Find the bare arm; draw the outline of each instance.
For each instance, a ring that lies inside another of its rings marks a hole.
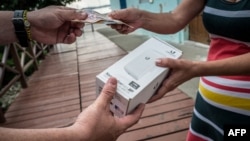
[[[80,138],[80,136],[76,134],[76,132],[71,128],[58,128],[52,129],[16,129],[4,128],[0,128],[0,140],[7,141],[48,141],[62,141],[79,140]],[[85,133],[82,129],[82,134],[86,134]]]
[[[174,9],[171,13],[163,13],[159,14],[142,11],[142,15],[141,19],[145,22],[143,22],[142,28],[155,32],[165,34],[173,33],[177,32],[186,26],[195,16],[199,14],[204,7],[204,0],[184,0],[176,7],[178,8]]]
[[[0,31],[0,44],[4,44],[12,42],[17,41],[17,39],[15,35],[14,27],[12,23],[13,12],[11,11],[1,11],[0,14],[0,28],[1,26]]]
[[[247,53],[245,54],[233,57],[220,60],[203,62],[196,62],[194,66],[194,71],[196,76],[219,76],[238,75],[250,75],[250,64],[249,66],[250,60],[250,53]],[[207,71],[204,71],[205,70]]]
[[[147,30],[163,34],[169,33],[173,33],[177,32],[183,28],[197,15],[201,12],[204,7],[205,3],[205,0],[183,0],[177,7],[175,10],[170,13],[153,13],[148,11],[132,8],[131,8],[115,11],[109,14],[110,17],[116,19],[121,20],[130,25],[134,27],[135,28],[131,28],[125,25],[111,25],[111,27],[115,29],[119,32],[125,34],[132,32],[137,29],[139,28],[143,28]]]

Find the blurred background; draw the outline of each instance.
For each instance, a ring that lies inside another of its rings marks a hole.
[[[33,10],[38,9],[51,5],[59,5],[76,8],[78,9],[89,8],[97,9],[98,10],[102,13],[106,13],[110,11],[110,0],[35,0],[31,1],[25,0],[11,0],[13,1],[5,0],[1,0],[0,7],[1,10],[11,10],[22,9]]]
[[[96,9],[94,10],[100,13],[105,14],[111,12],[110,1],[111,0],[90,0],[92,1],[88,0],[81,0],[79,1],[74,2],[66,5],[68,6],[66,7],[70,7],[80,9],[86,9],[84,8],[92,9]]]

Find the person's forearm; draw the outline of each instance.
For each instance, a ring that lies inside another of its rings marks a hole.
[[[1,11],[0,14],[0,44],[7,44],[11,42],[17,41],[17,39],[14,30],[15,32],[14,28],[14,24],[13,26],[12,20],[14,12],[10,11]]]
[[[196,74],[196,76],[217,76],[221,75],[225,76],[234,75],[250,75],[250,64],[249,66],[250,60],[250,53],[248,53],[246,54],[230,58],[220,60],[204,62],[196,62],[193,68]]]
[[[80,136],[76,134],[78,132],[74,132],[72,128],[70,127],[66,127],[68,128],[63,128],[45,129],[16,129],[4,128],[0,128],[0,140],[7,141],[74,141],[83,140],[85,139],[80,139]],[[84,134],[84,132],[81,133]]]
[[[205,3],[205,0],[183,0],[174,10],[168,13],[151,13],[146,11],[142,11],[140,12],[142,23],[142,28],[155,32],[162,34],[170,34],[175,33],[182,29],[196,16],[201,12],[204,7]]]
[[[170,34],[175,33],[182,29],[185,26],[178,23],[180,22],[176,22],[173,15],[170,13],[164,13],[160,14],[156,13],[152,13],[145,11],[141,11],[141,15],[142,15],[141,19],[143,24],[142,27],[143,28],[150,31],[162,34]]]

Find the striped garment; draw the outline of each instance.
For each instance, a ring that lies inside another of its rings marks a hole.
[[[250,76],[209,76],[205,77],[201,77],[195,105],[193,117],[190,125],[190,129],[187,138],[188,141],[202,141],[207,140],[222,141],[224,133],[223,126],[227,124],[250,124]],[[210,34],[211,40],[210,48],[207,60],[209,61],[227,58],[243,54],[250,52],[250,0],[242,0],[237,3],[231,3],[224,0],[207,0],[205,6],[203,13],[203,21],[206,28]],[[250,66],[250,59],[249,64]]]

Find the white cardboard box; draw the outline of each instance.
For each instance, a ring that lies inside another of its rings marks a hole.
[[[169,69],[167,68],[159,67],[155,65],[155,60],[158,58],[163,58],[167,57],[169,58],[178,59],[182,55],[182,51],[165,42],[155,38],[151,38],[139,46],[131,52],[118,61],[96,76],[96,89],[97,95],[99,95],[104,85],[107,81],[110,76],[115,77],[118,81],[117,92],[110,104],[110,108],[113,113],[118,117],[122,117],[126,115],[132,111],[141,103],[146,103],[150,98],[156,91],[168,73]]]

